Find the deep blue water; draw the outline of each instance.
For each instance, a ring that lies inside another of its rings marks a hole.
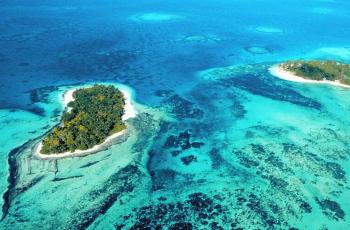
[[[337,0],[283,1],[258,0],[254,1],[229,0],[209,1],[51,1],[4,1],[0,2],[0,98],[0,190],[6,194],[2,202],[4,217],[0,224],[1,229],[33,229],[39,227],[46,229],[109,229],[121,227],[138,229],[162,227],[173,229],[289,229],[348,229],[350,225],[349,180],[349,111],[350,91],[342,88],[319,85],[305,85],[283,81],[270,75],[268,68],[274,64],[289,59],[332,59],[350,63],[350,2]],[[31,155],[31,148],[36,140],[57,123],[62,110],[58,97],[67,88],[77,85],[103,82],[124,84],[134,89],[136,102],[165,113],[172,119],[162,119],[150,112],[144,112],[131,124],[138,133],[100,153],[81,158],[41,161]],[[17,175],[17,180],[11,181],[12,175]],[[16,148],[26,143],[20,150]]]

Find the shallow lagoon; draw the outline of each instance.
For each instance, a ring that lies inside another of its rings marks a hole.
[[[222,229],[238,228],[283,229],[293,228],[304,229],[349,229],[349,133],[350,90],[319,85],[304,85],[279,80],[269,74],[268,68],[278,61],[297,58],[333,58],[343,61],[350,61],[348,53],[350,29],[347,11],[349,3],[345,1],[274,2],[265,0],[253,3],[242,1],[189,1],[176,3],[140,1],[120,2],[110,1],[62,4],[58,1],[42,4],[25,1],[4,2],[0,12],[4,19],[0,24],[2,31],[0,38],[0,92],[8,97],[0,98],[1,146],[0,189],[7,194],[2,202],[6,216],[0,223],[2,229],[33,229],[37,227],[71,229],[124,229],[161,226],[165,228]],[[72,159],[39,161],[31,156],[31,149],[36,140],[56,124],[63,110],[59,97],[66,88],[95,83],[124,83],[135,91],[134,100],[148,108],[154,107],[130,122],[131,131],[110,147],[96,154]],[[7,182],[9,171],[18,176],[16,183]],[[159,111],[168,115],[167,119],[159,115]],[[136,16],[140,21],[129,20]]]

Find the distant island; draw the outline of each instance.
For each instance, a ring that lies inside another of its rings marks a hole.
[[[43,158],[53,156],[71,156],[75,153],[80,154],[93,150],[98,150],[97,147],[112,137],[120,135],[126,128],[125,119],[132,117],[135,113],[130,102],[130,95],[121,91],[113,86],[95,85],[90,87],[67,91],[64,98],[64,102],[67,108],[62,116],[60,124],[51,130],[49,134],[39,144],[35,153]]]
[[[344,87],[350,87],[350,64],[347,64],[334,61],[288,61],[275,66],[270,69],[270,73],[282,79],[292,81],[308,83],[321,83]]]

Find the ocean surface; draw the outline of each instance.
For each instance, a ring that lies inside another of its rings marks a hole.
[[[333,86],[287,82],[274,77],[268,72],[271,66],[282,61],[293,59],[331,59],[350,63],[350,2],[346,0],[277,1],[273,0],[179,0],[175,1],[131,0],[68,1],[48,0],[0,0],[0,183],[2,214],[0,229],[343,229],[350,229],[350,90]],[[65,90],[86,84],[97,83],[122,84],[132,88],[134,101],[141,108],[137,117],[128,121],[128,133],[102,151],[88,156],[57,160],[38,160],[33,154],[33,149],[43,136],[58,123],[64,109],[60,99]]]

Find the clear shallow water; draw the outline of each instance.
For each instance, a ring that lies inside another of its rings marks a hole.
[[[311,1],[305,2],[283,1],[185,1],[170,2],[158,1],[92,1],[63,3],[59,1],[2,1],[0,9],[0,94],[0,132],[0,188],[5,194],[2,204],[5,217],[0,224],[1,229],[33,229],[38,227],[72,229],[99,229],[155,227],[173,228],[216,229],[254,228],[349,229],[349,131],[350,91],[341,88],[285,82],[271,76],[267,71],[270,66],[279,61],[298,58],[330,58],[349,62],[350,10],[348,1]],[[58,100],[66,86],[96,82],[124,83],[135,91],[135,100],[149,108],[154,106],[174,119],[159,118],[157,111],[146,111],[130,123],[131,133],[104,151],[87,157],[52,161],[39,161],[32,157],[31,149],[39,137],[56,124],[63,109]]]

